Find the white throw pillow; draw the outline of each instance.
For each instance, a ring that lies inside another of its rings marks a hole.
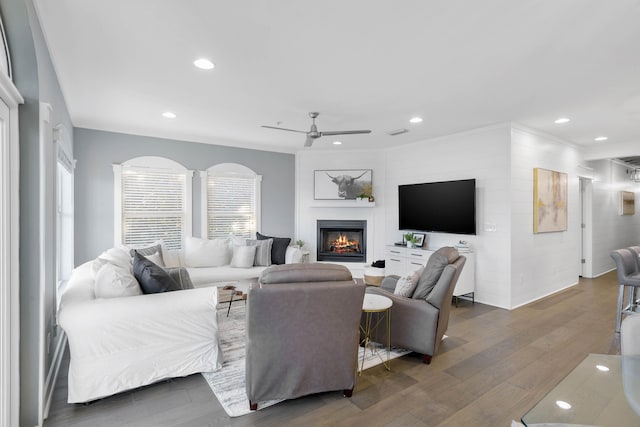
[[[421,274],[424,271],[424,267],[421,268],[404,277],[399,278],[397,282],[395,287],[394,294],[405,297],[411,297],[414,292]]]
[[[185,264],[189,267],[216,267],[229,264],[229,256],[227,239],[217,239],[211,240],[192,237],[185,237]]]
[[[256,246],[234,246],[233,251],[233,257],[231,261],[231,267],[238,268],[249,268],[253,267],[256,250]]]
[[[142,295],[142,291],[136,279],[129,269],[110,263],[105,263],[97,273],[95,279],[94,290],[96,298],[114,298],[128,296]]]
[[[105,251],[94,260],[92,266],[92,276],[95,280],[96,275],[105,264],[110,263],[127,269],[132,272],[131,258],[127,250],[123,247],[114,247]]]

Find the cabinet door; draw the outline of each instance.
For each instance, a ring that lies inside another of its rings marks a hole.
[[[401,250],[397,249],[387,249],[385,259],[385,275],[396,275],[401,276],[404,274],[406,267],[406,263],[404,255]]]
[[[455,296],[464,295],[475,291],[475,254],[472,252],[460,253],[467,258],[464,266],[461,272],[455,287],[453,295]]]

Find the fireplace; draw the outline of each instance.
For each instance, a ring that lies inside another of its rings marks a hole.
[[[317,261],[362,262],[366,262],[366,221],[362,220],[317,220]]]

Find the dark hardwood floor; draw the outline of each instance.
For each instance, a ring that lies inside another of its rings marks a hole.
[[[233,418],[227,416],[201,375],[175,379],[103,399],[86,406],[66,403],[68,358],[64,360],[45,427],[64,426],[367,426],[440,426],[508,427],[512,418],[517,420],[590,353],[620,354],[619,337],[613,332],[617,291],[615,271],[595,279],[581,279],[579,285],[518,309],[509,311],[471,302],[460,302],[458,307],[452,309],[448,335],[430,365],[423,364],[420,358],[413,354],[392,361],[392,371],[388,372],[380,366],[367,370],[359,379],[352,398],[344,398],[340,392],[325,393],[287,401],[245,416]]]

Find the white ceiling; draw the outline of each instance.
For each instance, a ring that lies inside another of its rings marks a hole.
[[[318,130],[371,129],[371,134],[340,137],[344,149],[389,147],[512,120],[590,149],[594,144],[636,146],[640,155],[640,0],[482,0],[403,0],[393,1],[371,0],[236,0],[129,0],[34,0],[74,126],[186,140],[290,152],[303,149],[305,135],[260,128],[267,125],[309,130],[309,111],[319,111]],[[217,67],[209,72],[195,68],[192,63],[200,56],[211,59]],[[331,136],[316,140],[311,150],[334,148]],[[410,132],[393,138],[387,132],[406,127]],[[420,125],[407,122],[414,114],[425,118]],[[552,122],[563,115],[572,121],[560,126]],[[177,119],[161,118],[163,111],[175,111]],[[605,134],[610,139],[596,144],[592,138]]]

